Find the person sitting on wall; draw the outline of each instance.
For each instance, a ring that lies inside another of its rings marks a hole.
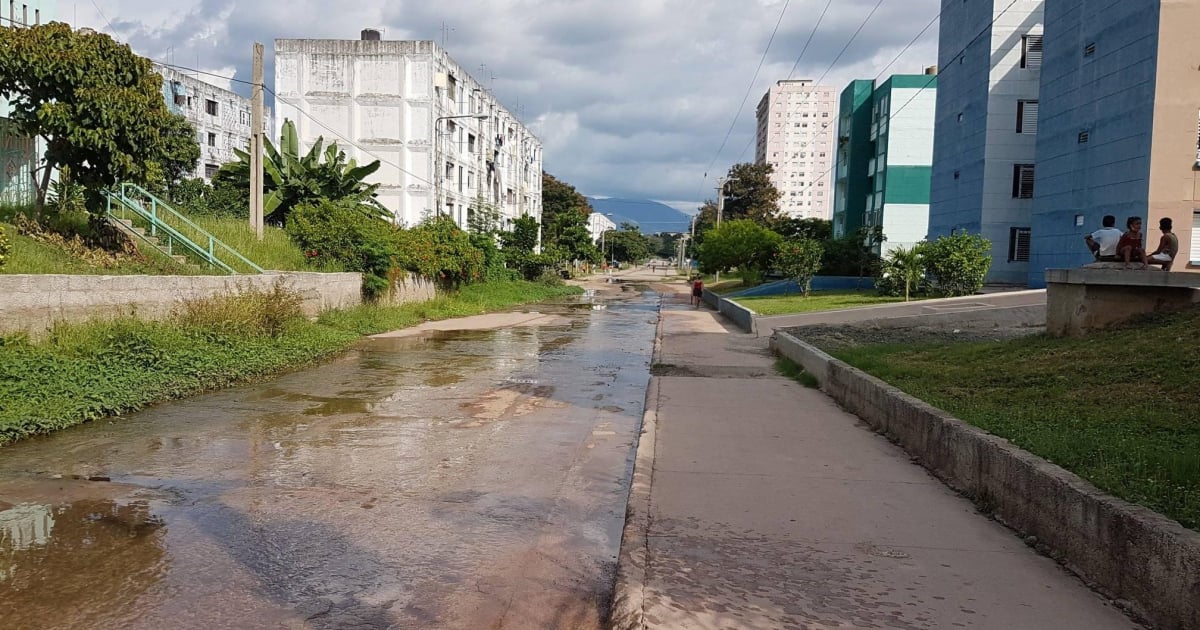
[[[1147,257],[1142,242],[1141,228],[1143,223],[1141,218],[1133,216],[1127,219],[1127,230],[1121,237],[1117,245],[1117,254],[1120,261],[1125,263],[1127,269],[1133,261],[1141,264],[1141,269],[1147,269]]]
[[[1116,217],[1112,215],[1105,215],[1102,220],[1102,228],[1088,235],[1084,239],[1089,249],[1093,254],[1097,262],[1118,262],[1117,245],[1122,236],[1122,232],[1115,227]]]
[[[1163,233],[1158,246],[1156,250],[1148,255],[1148,263],[1161,266],[1164,271],[1170,271],[1174,260],[1178,252],[1179,245],[1177,236],[1172,231],[1172,219],[1164,217],[1160,219],[1159,226]]]

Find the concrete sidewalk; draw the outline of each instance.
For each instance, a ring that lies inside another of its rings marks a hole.
[[[638,455],[626,529],[622,545],[613,617],[616,628],[940,628],[1099,629],[1139,627],[1053,562],[1025,546],[1013,533],[987,518],[908,459],[905,453],[841,410],[822,393],[776,375],[765,341],[733,330],[710,311],[689,309],[681,295],[668,297],[662,315],[656,370],[648,395],[647,422]]]

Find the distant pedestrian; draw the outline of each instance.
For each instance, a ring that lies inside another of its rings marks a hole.
[[[1172,219],[1163,217],[1159,222],[1160,229],[1163,233],[1158,246],[1156,250],[1148,255],[1148,264],[1161,265],[1164,271],[1170,271],[1174,260],[1178,252],[1179,245],[1177,236],[1172,231],[1173,226]]]
[[[693,282],[692,286],[691,303],[694,307],[699,308],[702,302],[703,290],[703,282],[700,277],[696,277]]]
[[[1122,236],[1122,232],[1115,227],[1116,217],[1112,215],[1105,215],[1102,220],[1102,228],[1086,236],[1084,240],[1098,262],[1118,262],[1117,245]]]

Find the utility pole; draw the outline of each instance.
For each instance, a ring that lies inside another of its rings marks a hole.
[[[726,181],[726,177],[719,178],[719,183],[717,189],[718,195],[717,206],[716,227],[719,228],[722,221],[725,198],[724,188]],[[720,272],[716,271],[714,284],[721,282],[720,281]]]
[[[252,49],[252,101],[250,161],[250,223],[256,234],[258,241],[263,239],[264,207],[263,194],[264,156],[263,122],[264,117],[263,88],[264,77],[263,68],[263,44],[255,42]]]

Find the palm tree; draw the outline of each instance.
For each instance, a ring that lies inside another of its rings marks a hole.
[[[925,265],[923,248],[918,244],[911,248],[897,247],[888,254],[887,264],[889,268],[898,272],[904,283],[904,294],[906,303],[910,300],[911,291],[919,285],[925,274]]]

